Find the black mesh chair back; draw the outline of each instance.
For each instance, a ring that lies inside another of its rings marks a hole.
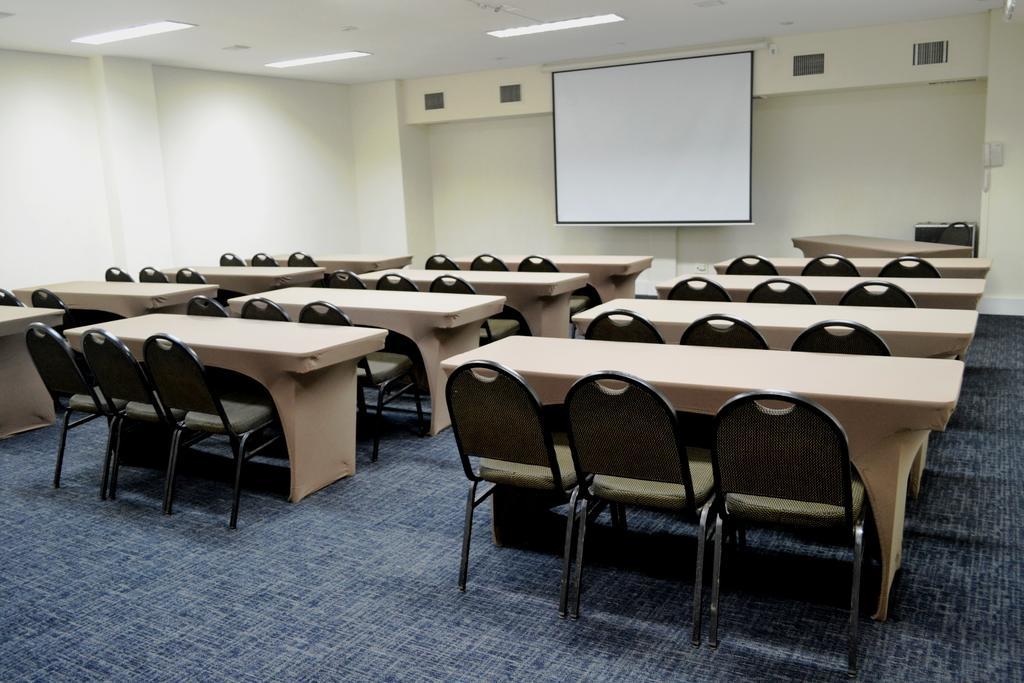
[[[167,277],[163,272],[151,267],[144,267],[139,274],[139,282],[156,283],[168,283],[169,281]]]
[[[786,392],[750,392],[732,398],[720,409],[715,419],[712,447],[712,462],[717,496],[728,506],[732,495],[756,496],[844,508],[847,529],[853,528],[852,475],[846,433],[830,412],[811,401]]]
[[[473,259],[470,269],[478,271],[509,271],[508,266],[498,257],[488,254],[482,254]]]
[[[946,244],[965,246],[972,246],[972,239],[973,235],[970,226],[965,222],[955,222],[949,224],[941,233],[938,242]]]
[[[134,282],[134,281],[130,274],[117,267],[110,267],[105,272],[105,281],[112,282]]]
[[[69,309],[60,297],[48,289],[43,288],[32,291],[31,298],[32,307],[39,308],[58,309],[68,313]]]
[[[518,266],[518,271],[523,272],[559,272],[559,269],[555,263],[546,257],[536,255],[532,255],[523,259]]]
[[[429,291],[435,293],[462,294],[476,294],[475,288],[470,284],[458,276],[444,275],[436,278],[429,287]]]
[[[42,323],[35,322],[29,325],[26,331],[26,344],[31,358],[45,386],[52,396],[67,396],[75,394],[84,394],[92,397],[97,405],[101,405],[90,382],[85,377],[66,339],[53,328]]]
[[[680,281],[673,286],[668,295],[668,300],[728,302],[732,300],[728,292],[719,284],[706,278],[695,276]]]
[[[343,326],[353,326],[350,317],[335,305],[324,301],[316,301],[304,305],[299,314],[298,322],[302,323],[332,325]]]
[[[230,317],[228,310],[216,300],[206,296],[199,295],[191,298],[188,303],[186,309],[186,314],[192,316],[198,316],[224,318]]]
[[[219,398],[211,391],[206,369],[193,350],[175,337],[165,334],[158,334],[147,339],[143,348],[144,361],[160,401],[165,408],[186,411],[194,411],[220,416],[228,433],[232,433]]]
[[[902,256],[891,261],[884,266],[879,273],[879,277],[898,278],[940,278],[941,275],[934,265],[916,256]]]
[[[755,255],[746,255],[734,259],[727,267],[726,274],[733,275],[778,275],[777,270],[773,264],[765,258]]]
[[[811,325],[798,336],[791,347],[791,351],[861,355],[891,356],[891,352],[885,341],[875,332],[863,324],[846,320],[828,320]]]
[[[426,259],[425,268],[429,270],[458,270],[460,269],[459,265],[446,255],[442,254],[434,254]]]
[[[24,303],[15,295],[9,290],[0,288],[0,306],[17,307],[23,307]]]
[[[365,290],[367,287],[363,280],[357,276],[354,272],[346,270],[337,270],[328,275],[327,284],[327,288],[344,289],[354,289]]]
[[[182,268],[177,273],[175,279],[178,284],[194,284],[201,285],[208,284],[206,278],[200,273],[189,268]]]
[[[265,253],[259,252],[252,257],[251,261],[251,265],[255,267],[277,267],[278,265],[276,260]]]
[[[379,278],[376,285],[377,290],[399,291],[410,292],[418,292],[419,288],[416,284],[404,276],[396,273],[388,273]]]
[[[840,300],[839,305],[889,307],[916,308],[916,303],[912,296],[896,284],[882,281],[866,281],[856,285],[848,290]]]
[[[291,322],[288,314],[276,303],[268,299],[261,297],[247,300],[244,304],[241,311],[241,318],[245,319],[270,321],[277,322]]]
[[[83,353],[101,391],[107,398],[143,403],[158,406],[150,383],[138,362],[128,348],[121,340],[102,329],[93,329],[86,332],[82,338]]]
[[[824,276],[847,277],[859,277],[860,274],[855,264],[844,256],[837,254],[827,254],[812,259],[805,265],[801,272],[801,276]]]
[[[713,314],[694,321],[683,333],[680,340],[680,345],[686,345],[767,350],[768,345],[762,334],[748,322],[737,317],[724,314]]]
[[[219,260],[219,265],[223,267],[246,267],[245,261],[235,254],[230,252],[222,254]]]
[[[644,317],[634,312],[622,309],[618,309],[599,314],[588,326],[585,337],[588,340],[646,343],[664,343],[663,337],[654,325]]]
[[[302,252],[295,252],[288,257],[287,263],[289,267],[318,267],[313,258]]]
[[[780,278],[773,278],[764,281],[752,289],[748,296],[747,301],[751,303],[769,303],[815,305],[816,301],[812,293],[801,284]]]

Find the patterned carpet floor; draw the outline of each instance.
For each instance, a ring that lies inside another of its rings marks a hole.
[[[106,426],[94,423],[71,432],[61,490],[50,487],[58,431],[52,427],[0,441],[0,681],[37,681],[622,680],[845,680],[845,622],[849,568],[847,552],[813,547],[786,535],[752,531],[746,549],[726,558],[720,648],[693,647],[689,641],[694,529],[660,515],[632,511],[626,537],[610,532],[607,515],[588,539],[588,562],[581,620],[559,620],[556,609],[560,559],[542,552],[494,546],[489,539],[490,507],[478,509],[467,593],[458,593],[456,583],[466,485],[450,431],[433,438],[417,438],[411,417],[389,418],[379,461],[371,464],[369,433],[359,435],[358,473],[294,505],[286,502],[287,463],[261,458],[247,474],[238,531],[227,529],[230,499],[225,449],[213,445],[192,456],[180,477],[174,516],[160,515],[163,473],[158,467],[124,467],[117,501],[100,502],[97,489]],[[861,681],[1024,681],[1024,459],[1020,450],[1024,430],[1024,318],[983,316],[969,358],[960,404],[946,432],[933,434],[921,498],[908,503],[903,564],[889,623],[876,623],[868,617],[878,573],[866,570],[860,647]],[[165,447],[153,440],[141,455],[159,466]]]

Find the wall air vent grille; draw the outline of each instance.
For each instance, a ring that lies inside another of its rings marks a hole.
[[[913,47],[913,65],[917,66],[921,65],[942,64],[948,62],[948,53],[949,41],[932,41],[934,42],[916,43]]]
[[[512,103],[521,101],[521,84],[513,84],[511,85],[504,85],[500,86],[500,103]]]
[[[815,54],[795,55],[793,59],[793,76],[802,76],[823,74],[825,70],[825,57],[824,53],[817,53]]]
[[[444,92],[438,92],[436,93],[426,93],[424,96],[424,106],[426,110],[439,110],[445,108],[444,96]]]

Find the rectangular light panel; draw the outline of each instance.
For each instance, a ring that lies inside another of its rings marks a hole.
[[[144,25],[115,30],[74,39],[70,42],[93,45],[99,45],[181,30],[195,28],[195,24],[171,21],[161,21]]]
[[[266,64],[265,66],[275,68],[288,68],[336,61],[371,56],[371,53],[356,51],[349,51],[340,53],[274,62]]]
[[[606,14],[567,20],[535,24],[531,25],[488,32],[488,35],[501,38],[512,37],[554,31],[585,27],[625,21],[621,16],[614,14]]]

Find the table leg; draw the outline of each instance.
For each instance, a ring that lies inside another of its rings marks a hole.
[[[602,301],[606,303],[612,299],[621,298],[631,299],[635,297],[636,282],[640,274],[640,272],[624,275],[615,275],[611,277],[603,288],[597,288],[602,297]]]
[[[435,435],[449,426],[451,422],[445,397],[446,375],[441,367],[441,362],[448,358],[479,347],[479,326],[482,321],[477,321],[470,324],[448,329],[435,329],[432,336],[417,341],[424,363],[429,386],[431,409],[430,435]]]
[[[543,297],[537,300],[531,317],[527,317],[533,336],[560,338],[567,338],[569,333],[569,307],[571,292],[548,297]]]
[[[0,438],[53,424],[55,417],[53,401],[41,380],[29,355],[23,334],[0,336],[0,385],[6,389],[6,394],[0,397]]]
[[[916,456],[910,478],[909,487],[911,495],[916,501],[920,494],[921,483],[926,463],[928,440],[927,435]]]

